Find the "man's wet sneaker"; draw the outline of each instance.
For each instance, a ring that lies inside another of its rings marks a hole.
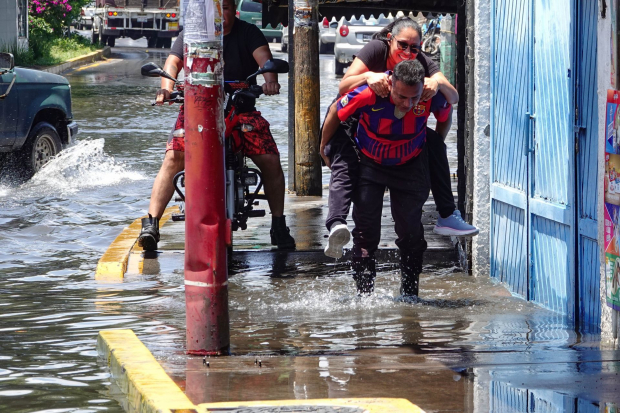
[[[460,211],[455,210],[453,214],[446,218],[439,217],[433,231],[435,234],[443,235],[465,237],[469,237],[477,235],[479,233],[479,229],[469,224],[462,219]]]
[[[350,241],[351,235],[349,230],[346,224],[339,223],[341,224],[334,224],[331,228],[328,240],[328,243],[324,250],[326,256],[338,259],[342,257],[343,253],[343,247]]]
[[[138,245],[146,251],[154,251],[157,249],[157,245],[160,238],[159,229],[159,219],[154,217],[149,214],[147,218],[142,218],[142,229],[138,239]]]
[[[286,225],[285,215],[281,217],[272,217],[272,226],[270,232],[271,240],[271,244],[276,246],[280,250],[288,250],[296,248],[295,240],[290,234],[290,229]]]

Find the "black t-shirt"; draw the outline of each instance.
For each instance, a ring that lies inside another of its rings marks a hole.
[[[374,39],[364,46],[356,56],[358,58],[367,66],[370,71],[380,73],[387,71],[387,64],[389,49],[389,45],[385,41]],[[416,59],[421,63],[424,68],[426,77],[431,77],[436,73],[440,72],[438,64],[428,57],[422,52],[417,54]]]
[[[260,68],[253,56],[253,52],[260,47],[268,44],[266,38],[257,26],[235,18],[231,32],[223,37],[224,43],[224,75],[225,81],[245,80],[250,75],[256,72]],[[181,32],[174,44],[171,50],[171,54],[183,59],[183,32]],[[257,84],[254,78],[251,84]]]

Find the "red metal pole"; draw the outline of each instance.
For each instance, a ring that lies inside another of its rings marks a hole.
[[[185,221],[185,276],[187,352],[194,355],[212,355],[229,354],[229,326],[226,247],[229,240],[225,208],[225,175],[224,148],[222,30],[222,14],[219,0],[191,0],[186,10],[184,40],[185,62],[185,186],[186,190]]]

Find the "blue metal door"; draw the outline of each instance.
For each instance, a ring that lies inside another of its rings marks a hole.
[[[578,273],[577,282],[578,299],[577,312],[578,324],[582,332],[597,334],[600,330],[601,307],[600,296],[600,269],[599,248],[597,240],[598,230],[597,216],[598,194],[597,190],[598,158],[598,135],[597,131],[598,119],[597,84],[597,2],[583,0],[578,2],[577,11],[576,55],[575,64],[577,77],[575,89],[576,103],[575,115],[576,123],[575,131],[577,142],[577,201],[578,205],[577,224],[578,229],[577,268]]]
[[[491,249],[491,275],[506,282],[513,292],[565,316],[572,322],[575,318],[576,232],[575,226],[576,214],[575,202],[576,172],[574,120],[575,116],[574,32],[575,13],[574,0],[495,0],[493,11],[493,39],[492,118]]]
[[[575,148],[573,128],[574,123],[572,30],[574,21],[572,1],[562,0],[534,0],[534,64],[532,132],[528,146],[530,174],[528,205],[530,214],[530,299],[573,320],[575,305],[575,281],[574,204]]]
[[[527,263],[528,219],[527,202],[528,180],[528,154],[526,145],[529,133],[529,113],[531,94],[531,71],[532,49],[531,0],[495,0],[493,10],[492,65],[493,69],[491,83],[492,90],[491,115],[491,242],[491,276],[507,284],[513,292],[528,299],[528,267]]]

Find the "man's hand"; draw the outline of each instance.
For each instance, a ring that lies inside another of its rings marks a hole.
[[[170,91],[166,89],[159,89],[156,95],[156,99],[155,104],[157,105],[161,105],[163,104],[165,100],[169,100],[170,98]],[[174,102],[169,102],[170,105]]]
[[[324,162],[327,167],[331,169],[331,162],[328,156],[326,156],[325,151],[325,147],[326,146],[322,145],[320,147],[320,155]]]
[[[422,95],[420,99],[422,101],[427,101],[431,99],[438,93],[439,89],[439,85],[438,81],[432,78],[424,77],[424,86]]]
[[[388,75],[385,73],[375,73],[369,72],[372,73],[367,80],[368,87],[373,91],[379,96],[383,98],[387,97],[390,92],[390,89],[388,81]]]
[[[279,94],[280,89],[280,85],[278,82],[270,81],[271,82],[264,83],[262,86],[263,91],[265,95],[274,95]]]

